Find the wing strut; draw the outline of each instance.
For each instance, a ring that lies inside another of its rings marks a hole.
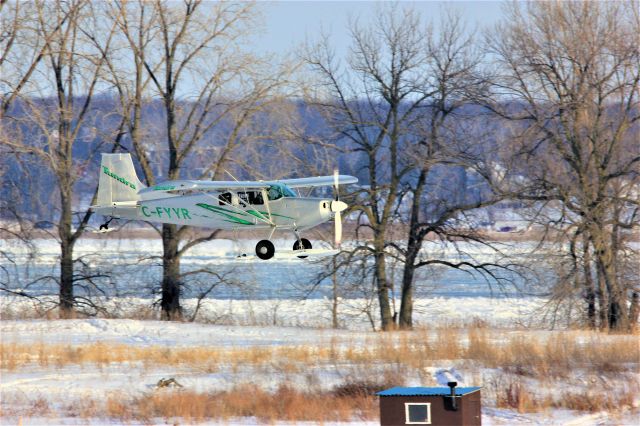
[[[275,224],[273,224],[272,219],[268,195],[265,189],[261,189],[261,193],[267,210],[269,219],[273,226],[275,226]]]
[[[270,234],[269,239],[270,241],[276,229],[276,226],[274,222],[273,224],[272,217],[270,207],[270,205],[267,192],[265,189],[261,189],[261,193],[268,213],[269,219],[271,223],[272,228]]]

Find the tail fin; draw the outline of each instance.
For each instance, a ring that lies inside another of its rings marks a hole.
[[[100,171],[97,206],[112,206],[116,203],[137,201],[139,198],[138,191],[145,187],[137,177],[130,154],[109,154],[103,153],[101,162]]]

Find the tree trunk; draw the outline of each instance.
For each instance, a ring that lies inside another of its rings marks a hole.
[[[590,329],[596,329],[597,325],[596,316],[596,300],[595,289],[593,285],[593,281],[590,275],[586,275],[584,279],[588,279],[588,282],[585,282],[586,290],[585,295],[585,299],[587,306],[587,319],[588,325]]]
[[[422,167],[413,196],[411,216],[409,227],[409,234],[407,240],[407,252],[404,264],[400,316],[399,325],[401,329],[412,329],[413,300],[413,286],[416,267],[415,262],[421,249],[423,234],[418,234],[418,229],[420,218],[421,200],[429,168]],[[432,131],[432,139],[437,139],[437,134],[434,128]]]
[[[181,320],[182,316],[180,304],[180,258],[178,254],[179,244],[180,240],[177,226],[173,224],[163,224],[162,230],[163,252],[163,267],[162,300],[161,304],[162,310],[162,318],[165,320]],[[171,78],[170,61],[167,57],[167,80],[166,85],[167,91],[165,95],[165,108],[167,116],[167,132],[169,152],[169,164],[167,177],[171,180],[179,179],[178,149],[176,143],[176,131],[175,127],[176,123],[174,93],[171,83]]]
[[[401,302],[399,325],[399,329],[411,329],[413,325],[412,323],[413,303],[413,286],[415,271],[415,260],[420,249],[421,244],[415,241],[411,238],[408,245],[408,250],[403,272],[403,276]]]
[[[68,195],[69,191],[66,190],[64,181],[60,181],[60,188],[61,212],[58,227],[58,232],[60,239],[61,250],[60,267],[59,311],[59,317],[62,319],[69,319],[74,317],[74,295],[73,280],[74,276],[73,249],[74,243],[72,233],[72,224],[71,201]]]
[[[399,324],[399,329],[412,329],[413,297],[413,286],[414,268],[408,263],[404,266],[401,301]]]
[[[69,319],[74,318],[74,299],[73,276],[73,244],[63,239],[61,243],[60,279],[59,304],[59,317],[62,319]]]
[[[590,255],[590,246],[588,238],[585,236],[583,239],[583,268],[585,292],[585,301],[587,305],[587,319],[589,328],[595,329],[597,324],[596,315],[596,292],[592,275],[592,263]]]
[[[626,298],[624,292],[618,286],[617,278],[615,275],[615,266],[606,261],[610,259],[610,254],[604,249],[597,252],[597,264],[601,274],[606,289],[608,302],[607,311],[608,327],[613,330],[619,330],[627,327],[628,323],[628,314],[626,304]]]
[[[333,298],[332,303],[332,326],[335,330],[339,328],[338,313],[338,296],[339,298],[338,289],[337,270],[337,266],[336,257],[334,256],[332,260],[332,286],[333,284],[332,293]]]
[[[601,330],[607,330],[609,327],[608,314],[607,316],[608,308],[608,300],[606,287],[604,278],[600,266],[596,263],[596,274],[598,285],[598,294],[597,292],[598,300],[600,327]]]
[[[620,220],[620,212],[619,203],[614,204],[614,224],[609,234],[610,245],[606,247],[605,254],[606,263],[605,264],[607,276],[611,283],[612,295],[610,299],[615,304],[610,311],[610,316],[614,313],[615,319],[615,324],[612,328],[618,330],[628,330],[629,324],[628,293],[618,276],[619,234],[619,228],[617,224]]]
[[[635,332],[638,326],[638,321],[640,314],[640,296],[637,292],[633,292],[632,296],[631,303],[629,318],[629,332]]]
[[[161,307],[162,311],[162,319],[167,320],[182,320],[182,312],[180,304],[180,265],[178,253],[178,248],[177,227],[173,224],[163,224],[162,241],[163,239],[163,270],[162,293]]]
[[[386,331],[393,329],[394,324],[389,299],[389,287],[386,275],[386,261],[384,251],[384,249],[376,249],[375,260],[375,277],[377,286],[379,306],[380,306],[381,324],[381,330]]]

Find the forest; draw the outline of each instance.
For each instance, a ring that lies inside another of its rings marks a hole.
[[[359,177],[360,184],[341,195],[351,205],[345,225],[350,242],[307,283],[332,282],[337,289],[350,277],[367,290],[375,307],[371,321],[378,330],[411,329],[414,325],[414,294],[429,278],[431,268],[467,271],[500,291],[518,282],[531,292],[539,285],[551,310],[569,306],[578,311],[578,327],[627,332],[637,327],[639,310],[640,150],[640,52],[637,40],[640,29],[638,1],[505,3],[503,19],[493,27],[472,28],[459,13],[446,9],[427,18],[401,3],[380,5],[373,22],[351,21],[349,55],[337,57],[330,36],[321,35],[293,51],[264,57],[245,47],[260,18],[260,3],[58,0],[54,1],[0,1],[0,293],[36,300],[43,295],[30,289],[46,283],[57,293],[56,316],[67,318],[105,313],[90,295],[100,293],[101,281],[109,272],[94,270],[75,249],[101,221],[88,208],[95,202],[100,153],[130,152],[145,185],[183,178],[221,180],[230,178],[261,179],[330,175],[334,169]],[[129,224],[146,229],[150,238],[161,240],[156,314],[164,320],[187,320],[180,297],[195,280],[203,287],[199,301],[215,295],[217,284],[229,279],[213,264],[185,271],[180,262],[193,250],[224,235],[218,230],[195,230],[188,226]],[[530,225],[525,236],[537,257],[532,265],[510,255],[487,224],[486,214],[506,204]],[[17,257],[14,243],[29,251],[40,238],[54,239],[58,248],[55,271],[18,280],[12,269]],[[484,256],[469,256],[468,247],[482,247]],[[445,249],[457,256],[442,256]]]

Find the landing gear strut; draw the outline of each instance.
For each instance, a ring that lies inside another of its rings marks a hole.
[[[275,248],[272,242],[268,240],[260,240],[257,244],[255,250],[256,254],[260,259],[265,260],[272,258],[275,252]]]

